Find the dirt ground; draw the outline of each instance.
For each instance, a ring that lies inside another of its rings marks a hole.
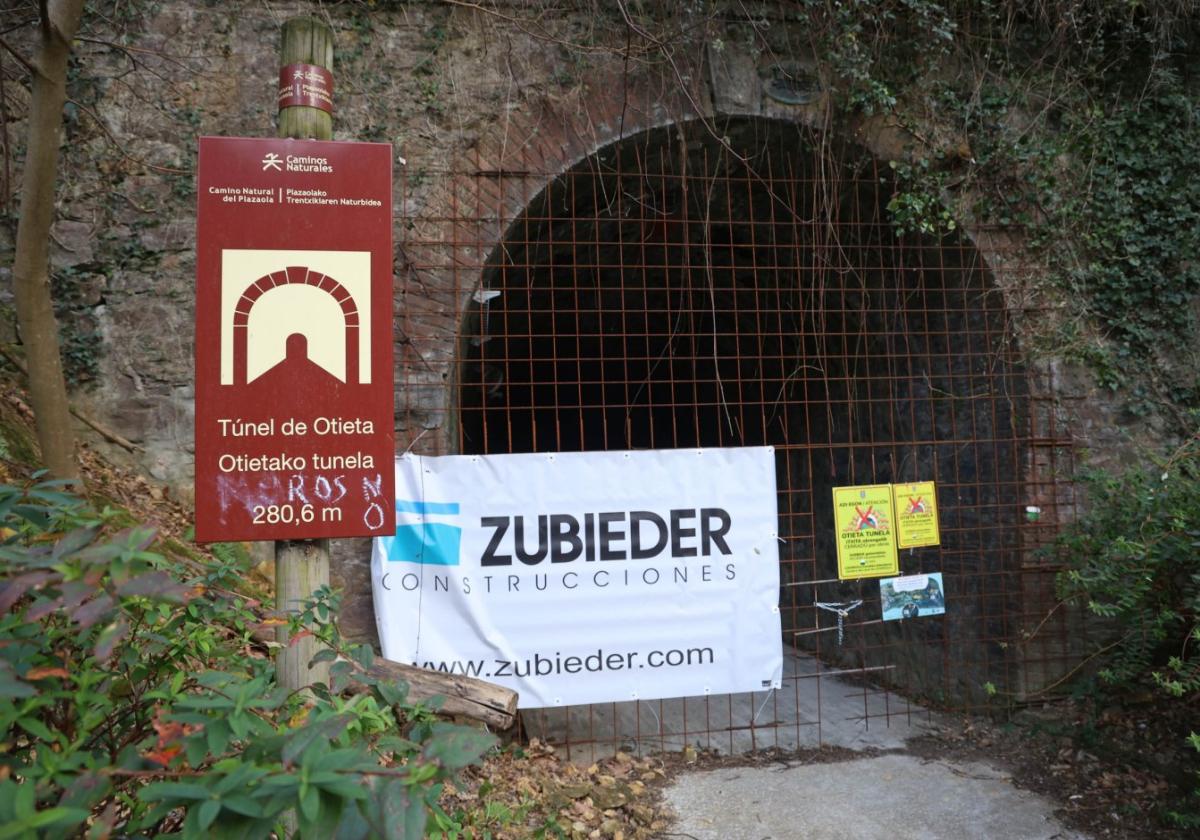
[[[1170,824],[1165,813],[1181,807],[1189,778],[1185,744],[1174,744],[1180,722],[1148,698],[1135,698],[1125,705],[1097,709],[1086,703],[1069,701],[1016,713],[1011,720],[1000,723],[974,718],[953,719],[935,733],[911,739],[902,754],[953,765],[983,762],[1011,776],[1012,785],[1052,800],[1055,818],[1064,826],[1093,838],[1175,840],[1194,836],[1192,831]],[[487,828],[496,839],[528,837],[617,838],[689,837],[676,831],[676,817],[665,804],[663,791],[683,774],[738,767],[789,768],[804,765],[851,761],[885,754],[881,751],[826,748],[785,752],[772,750],[732,758],[691,750],[642,758],[622,754],[586,768],[561,760],[553,748],[536,742],[510,750],[466,775],[462,789],[446,798],[447,813],[458,812],[475,829]],[[494,817],[505,813],[517,819],[505,825],[498,819],[481,819],[489,804]]]
[[[976,718],[953,718],[935,733],[910,739],[902,752],[926,760],[957,764],[981,761],[1011,775],[1013,786],[1039,794],[1055,803],[1054,814],[1065,826],[1096,838],[1178,840],[1195,836],[1195,830],[1175,825],[1166,815],[1190,806],[1193,813],[1200,809],[1200,799],[1187,793],[1200,785],[1200,760],[1189,754],[1180,732],[1187,733],[1187,719],[1178,703],[1165,703],[1148,693],[1098,708],[1093,702],[1070,700],[1017,711],[1009,721],[999,722]],[[883,753],[877,750],[857,751],[827,748],[786,753],[771,751],[744,757],[699,756],[694,763],[675,755],[663,760],[669,777],[692,770],[769,764],[783,766],[848,761]]]
[[[920,756],[939,759],[988,761],[1012,773],[1015,786],[1035,791],[1057,802],[1056,815],[1067,825],[1098,838],[1194,838],[1194,831],[1171,824],[1166,813],[1190,806],[1193,812],[1200,810],[1200,799],[1194,796],[1187,802],[1187,793],[1200,785],[1198,756],[1188,753],[1184,739],[1189,727],[1179,703],[1164,703],[1149,692],[1120,704],[1113,703],[1100,707],[1089,701],[1067,701],[1034,709],[1020,710],[1006,723],[964,719],[959,729],[910,740],[907,751]]]

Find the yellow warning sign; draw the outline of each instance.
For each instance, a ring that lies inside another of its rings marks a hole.
[[[901,549],[940,545],[940,538],[935,486],[934,481],[893,485],[896,519],[895,523],[897,545]]]
[[[832,488],[837,542],[838,573],[840,580],[899,575],[898,555],[892,529],[893,506],[891,484]]]

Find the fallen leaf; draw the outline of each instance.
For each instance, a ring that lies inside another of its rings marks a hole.
[[[303,629],[291,635],[288,641],[288,646],[290,647],[296,644],[301,639],[307,636],[314,636],[313,631],[309,629]]]
[[[167,767],[171,762],[183,749],[182,745],[177,744],[172,746],[161,749],[151,750],[142,754],[142,757],[163,767]]]
[[[69,678],[68,672],[63,667],[39,667],[31,669],[24,675],[24,679],[34,681],[50,677]]]
[[[563,785],[557,790],[570,799],[580,799],[588,795],[591,790],[591,785],[584,783],[582,784],[569,784]]]

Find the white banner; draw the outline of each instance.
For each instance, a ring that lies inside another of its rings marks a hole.
[[[772,447],[741,448],[435,457],[403,456],[396,461],[397,534],[373,541],[372,580],[379,634],[384,658],[491,681],[518,690],[523,708],[778,689],[782,673],[775,466]]]

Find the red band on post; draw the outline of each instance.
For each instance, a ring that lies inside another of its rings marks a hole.
[[[278,96],[278,109],[301,106],[315,108],[333,114],[333,75],[328,69],[315,65],[300,63],[293,63],[280,68]]]

